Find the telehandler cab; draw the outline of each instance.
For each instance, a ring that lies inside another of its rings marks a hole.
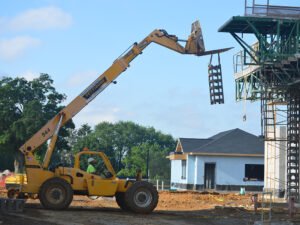
[[[113,64],[78,96],[64,108],[53,118],[28,140],[19,150],[24,154],[26,174],[17,174],[11,177],[6,180],[6,186],[10,198],[17,195],[20,197],[37,195],[41,203],[45,208],[54,209],[64,209],[68,207],[72,201],[74,195],[103,196],[115,196],[117,202],[120,208],[138,213],[151,213],[157,205],[158,201],[158,193],[152,184],[141,180],[141,174],[137,175],[137,180],[126,180],[118,179],[106,155],[102,152],[90,151],[84,151],[76,154],[74,168],[59,165],[53,168],[48,166],[54,149],[60,127],[73,117],[90,102],[111,83],[115,83],[116,78],[129,67],[129,63],[137,56],[152,42],[153,42],[182,54],[193,54],[197,56],[208,55],[224,52],[231,48],[209,51],[205,51],[203,39],[199,21],[195,21],[192,25],[191,33],[186,42],[185,48],[177,42],[181,41],[174,35],[169,35],[165,30],[155,30],[139,43],[134,43],[132,47],[121,56],[115,60]],[[96,175],[87,173],[79,168],[79,157],[83,154],[100,155],[104,161],[108,171],[108,175],[103,177]],[[37,160],[34,156],[34,152],[51,137],[42,165]]]

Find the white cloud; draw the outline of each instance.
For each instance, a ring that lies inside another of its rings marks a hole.
[[[92,80],[97,78],[98,77],[98,73],[97,71],[89,70],[87,71],[80,71],[73,74],[67,81],[68,85],[72,87],[81,86],[87,83],[91,83]]]
[[[119,112],[121,110],[118,108],[112,108],[112,111],[115,113]]]
[[[73,119],[75,123],[75,124],[79,125],[87,123],[93,126],[98,124],[104,121],[109,122],[117,122],[120,118],[120,114],[119,116],[120,110],[119,108],[103,108],[89,107],[91,108],[86,108],[76,116]]]
[[[107,101],[106,100],[102,98],[97,98],[99,99],[96,99],[90,103],[84,108],[74,117],[73,116],[73,120],[77,127],[81,126],[83,124],[87,123],[91,126],[94,126],[104,121],[113,123],[121,120],[124,121],[136,121],[136,120],[138,116],[135,111],[131,111],[115,105],[115,102]]]
[[[10,30],[18,31],[23,30],[36,30],[59,29],[63,29],[69,27],[72,23],[72,16],[68,13],[64,12],[60,9],[55,7],[44,7],[46,8],[32,9],[28,10],[16,16],[16,17],[5,23],[7,28]],[[5,19],[1,18],[0,22],[4,23]]]
[[[0,40],[0,59],[7,60],[13,60],[23,55],[26,50],[39,46],[42,42],[38,39],[29,37],[30,36],[20,36],[10,39],[4,39]]]
[[[19,76],[22,77],[29,81],[33,81],[32,80],[39,77],[39,73],[32,71],[29,70],[24,73]]]

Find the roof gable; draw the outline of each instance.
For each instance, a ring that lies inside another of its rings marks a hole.
[[[182,147],[180,140],[180,138],[177,143],[177,144],[175,152],[183,152]]]

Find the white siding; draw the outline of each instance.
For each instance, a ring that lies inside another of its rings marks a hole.
[[[244,182],[243,179],[245,176],[245,164],[264,164],[264,157],[235,157],[213,156],[197,156],[199,164],[198,165],[198,173],[201,174],[202,179],[200,184],[204,184],[204,171],[205,163],[216,163],[216,184],[219,185],[263,185],[263,182],[259,181],[250,181]]]
[[[182,172],[182,168],[180,167],[182,167],[181,160],[171,160],[171,183],[180,183],[185,184],[187,183],[187,179],[181,179]],[[188,162],[187,164],[187,169],[188,167]],[[187,175],[188,177],[188,174]]]
[[[192,184],[194,183],[195,171],[195,157],[191,156],[188,156],[187,163],[187,182],[188,184]]]
[[[191,184],[195,184],[204,185],[204,173],[205,163],[216,163],[216,185],[241,185],[245,186],[250,185],[254,185],[263,186],[265,182],[261,181],[250,181],[244,182],[243,179],[245,176],[245,164],[264,164],[264,157],[236,157],[214,156],[190,156],[189,154],[187,162],[187,180],[181,180],[181,160],[171,160],[171,183]]]

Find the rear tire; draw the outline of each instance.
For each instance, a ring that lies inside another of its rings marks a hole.
[[[58,177],[54,177],[49,179],[43,183],[40,189],[39,194],[39,198],[41,203],[45,208],[50,209],[58,210],[60,209],[64,209],[68,208],[68,207],[72,201],[73,197],[73,191],[71,186],[67,181],[63,179]]]
[[[19,193],[19,191],[15,189],[11,188],[9,189],[8,189],[7,193],[7,197],[11,199],[13,199],[17,198],[17,197]]]
[[[130,209],[129,208],[126,203],[125,198],[125,193],[123,192],[116,192],[115,199],[116,197],[116,201],[118,205],[121,209],[126,211]]]
[[[157,205],[158,203],[158,194],[157,190],[153,187],[153,185],[147,182],[143,181],[139,181],[132,184],[125,193],[125,201],[128,206],[130,210],[136,213],[151,213]]]
[[[8,198],[13,199],[27,199],[28,197],[25,193],[21,192],[19,192],[19,190],[11,188],[9,190],[8,188],[7,196]]]

